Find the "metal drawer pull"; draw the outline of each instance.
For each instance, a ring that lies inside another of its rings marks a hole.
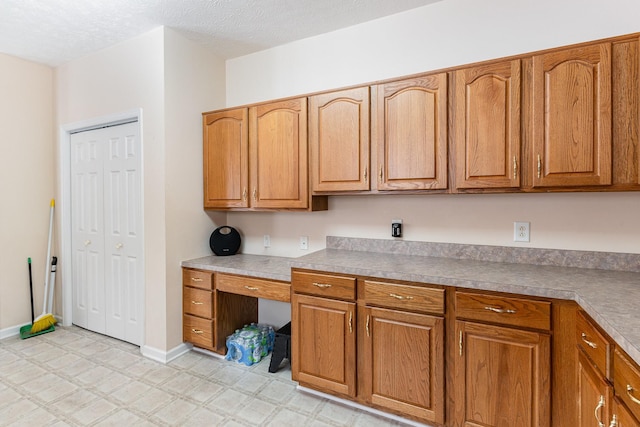
[[[404,296],[398,295],[394,293],[390,293],[389,296],[395,298],[399,300],[411,300],[414,298],[411,296]]]
[[[201,302],[192,300],[191,303],[195,305],[202,305],[205,303]]]
[[[598,423],[598,427],[605,427],[604,423],[600,420],[600,416],[599,413],[605,405],[605,401],[604,396],[601,395],[598,404],[595,409],[594,414],[595,417]]]
[[[200,335],[204,333],[204,331],[202,330],[192,328],[191,331],[195,334],[196,334]]]
[[[370,322],[370,315],[367,315],[366,324],[366,332],[368,337],[370,337],[370,326],[369,328]]]
[[[349,332],[352,333],[353,333],[353,312],[350,311],[349,314]]]
[[[201,278],[194,277],[190,279],[192,280],[190,281],[197,282],[201,282],[204,280]]]
[[[313,282],[312,285],[317,287],[320,288],[328,288],[332,286],[331,284],[321,283]]]
[[[618,427],[617,417],[618,416],[614,414],[612,418],[612,420],[609,427]]]
[[[586,333],[582,332],[581,335],[582,341],[592,348],[595,349],[598,347],[597,344],[591,341],[587,340],[587,336]]]
[[[260,290],[259,289],[259,287],[245,286],[246,289],[252,291]]]
[[[632,401],[637,404],[640,405],[640,400],[632,395],[633,391],[634,393],[634,389],[631,385],[627,384],[626,389],[627,394]]]
[[[518,311],[517,310],[509,309],[505,309],[501,307],[497,307],[485,306],[484,309],[495,313],[506,314],[514,314]]]

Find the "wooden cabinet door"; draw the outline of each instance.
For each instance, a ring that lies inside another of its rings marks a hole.
[[[462,321],[456,321],[456,338],[458,345],[454,362],[454,385],[455,425],[469,427],[485,427],[489,426],[512,427],[548,427],[550,422],[550,338],[548,334]]]
[[[299,98],[255,106],[249,109],[250,131],[250,190],[251,206],[257,208],[307,208],[309,203],[308,194],[307,125],[307,98]]]
[[[292,294],[292,343],[291,348],[292,378],[304,385],[308,385],[323,391],[328,391],[355,398],[356,392],[356,322],[355,303],[316,297],[306,295]]]
[[[505,188],[520,187],[520,120],[521,112],[520,103],[521,69],[520,59],[504,62],[477,66],[455,71],[455,92],[453,101],[455,116],[453,121],[456,188]]]
[[[640,426],[640,424],[626,407],[623,403],[614,398],[612,411],[613,413],[611,422],[609,427],[636,427]]]
[[[244,208],[248,207],[248,170],[249,162],[248,139],[248,113],[246,108],[203,114],[203,144],[204,200],[204,208],[224,208],[237,207]]]
[[[364,377],[361,383],[365,388],[358,393],[374,405],[426,421],[440,424],[444,422],[444,320],[440,317],[377,308],[365,307],[358,332],[364,341],[364,354],[360,359],[360,371]]]
[[[317,192],[340,191],[361,191],[370,189],[369,172],[370,155],[369,108],[370,103],[369,86],[318,95],[309,98],[309,136],[312,186],[312,190]]]
[[[377,189],[382,190],[406,190],[447,189],[447,73],[426,76],[382,84],[374,87],[375,95],[373,116],[375,121],[373,128],[372,139],[377,147]]]
[[[598,427],[609,424],[610,414],[611,408],[610,407],[612,388],[605,380],[602,374],[597,371],[582,351],[578,351],[578,421],[577,426],[582,427]]]
[[[534,187],[610,185],[611,181],[612,120],[611,87],[611,43],[604,43],[553,52],[533,57],[532,126],[532,142],[531,163]]]

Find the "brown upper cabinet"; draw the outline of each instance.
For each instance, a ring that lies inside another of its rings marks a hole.
[[[516,60],[487,64],[461,69],[454,72],[453,125],[453,140],[455,179],[455,188],[460,189],[485,188],[516,188],[520,187],[521,153],[521,60]]]
[[[204,207],[213,209],[230,208],[245,208],[249,207],[248,190],[248,168],[249,164],[248,137],[248,108],[243,108],[203,114],[203,135],[204,143],[203,147],[204,193]]]
[[[332,191],[366,191],[370,189],[370,95],[369,86],[310,96],[309,101],[309,136],[312,192]]]
[[[610,185],[612,181],[612,97],[611,43],[600,43],[580,47],[560,50],[533,56],[532,61],[532,117],[531,158],[533,175],[532,187],[561,187]]]
[[[225,208],[291,210],[326,210],[326,196],[314,200],[310,196],[308,179],[307,98],[297,98],[219,112],[205,113],[203,117],[204,123],[204,180],[205,208],[221,209]]]
[[[381,84],[372,87],[372,140],[377,152],[377,190],[434,190],[447,188],[447,73],[439,73]]]

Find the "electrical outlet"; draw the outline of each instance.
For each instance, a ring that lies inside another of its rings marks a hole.
[[[271,247],[270,246],[270,236],[268,235],[264,235],[263,238],[264,247],[267,248]]]
[[[514,241],[519,242],[530,242],[530,222],[514,222]]]
[[[394,237],[398,238],[402,237],[402,219],[392,219],[392,237]]]
[[[301,236],[300,239],[300,249],[303,250],[308,250],[308,236]]]

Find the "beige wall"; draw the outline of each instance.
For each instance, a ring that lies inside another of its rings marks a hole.
[[[55,197],[54,176],[55,159],[54,152],[53,113],[53,71],[50,67],[23,60],[0,53],[0,148],[2,152],[0,161],[0,339],[4,330],[31,322],[27,258],[32,257],[36,316],[41,313],[44,283],[50,200]]]
[[[578,42],[640,31],[640,2],[626,0],[551,0],[525,1],[497,0],[446,0],[422,8],[227,61],[227,105],[231,106],[369,82]],[[299,236],[310,236],[310,251],[325,247],[325,235],[364,237],[391,239],[391,219],[403,219],[405,240],[640,253],[640,193],[571,193],[567,194],[445,195],[417,196],[331,196],[328,211],[311,213],[233,213],[228,215],[229,223],[244,232],[244,251],[249,253],[298,256],[309,252],[298,249]],[[513,221],[531,221],[531,243],[513,242]],[[271,234],[271,248],[263,248],[263,234]]]
[[[202,211],[201,135],[200,113],[204,110],[220,107],[224,104],[224,75],[223,62],[170,30],[159,28],[144,35],[58,67],[56,73],[58,126],[111,115],[138,108],[142,109],[143,176],[144,196],[145,304],[145,346],[163,351],[170,350],[181,342],[181,326],[180,264],[182,260],[200,255],[207,247],[203,244],[220,216],[209,216]]]

